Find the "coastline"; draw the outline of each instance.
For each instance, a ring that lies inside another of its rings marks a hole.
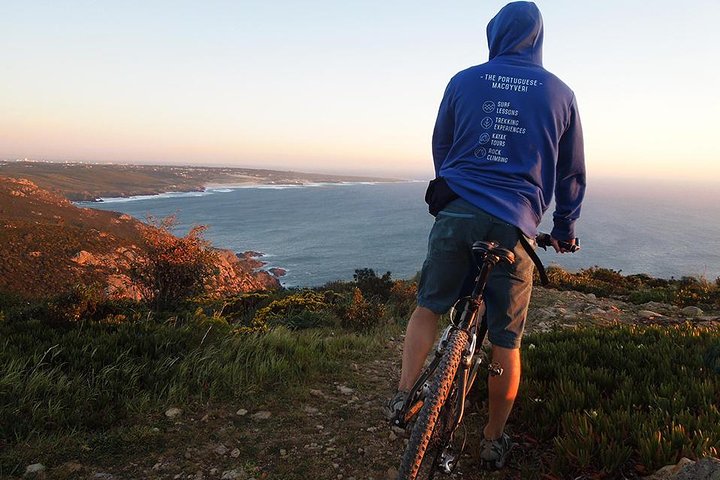
[[[91,200],[71,200],[76,204],[111,203],[116,203],[145,200],[160,197],[172,198],[177,197],[196,197],[220,193],[225,193],[239,189],[276,189],[299,188],[312,188],[330,186],[342,186],[367,185],[417,183],[422,182],[415,180],[389,180],[387,181],[346,181],[324,182],[305,182],[301,181],[293,183],[254,182],[232,183],[226,183],[210,182],[204,185],[201,189],[157,191],[153,193],[131,194],[119,196],[100,196]]]
[[[33,182],[40,187],[60,194],[74,202],[91,202],[103,199],[112,199],[206,191],[215,188],[248,188],[254,186],[267,186],[264,188],[283,188],[308,186],[322,184],[391,183],[405,180],[401,179],[352,175],[328,174],[235,167],[221,167],[74,163],[61,163],[30,161],[0,161],[0,176],[25,179]]]

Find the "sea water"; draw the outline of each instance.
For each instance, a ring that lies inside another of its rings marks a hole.
[[[127,213],[140,219],[177,215],[176,234],[184,234],[194,225],[207,225],[206,238],[216,246],[238,252],[251,251],[261,252],[267,268],[280,267],[288,271],[282,281],[287,286],[318,286],[334,280],[351,280],[355,269],[371,268],[381,275],[389,270],[394,278],[411,278],[421,269],[427,247],[427,237],[434,220],[423,201],[426,182],[356,184],[272,185],[210,188],[203,192],[175,193],[80,203],[84,206]],[[659,277],[701,276],[713,281],[720,273],[720,190],[711,186],[621,181],[597,181],[589,187],[576,229],[582,248],[578,253],[560,255],[539,250],[541,259],[547,264],[556,264],[573,271],[598,265],[627,273],[645,273]],[[540,230],[549,232],[552,227],[552,206],[545,216]]]

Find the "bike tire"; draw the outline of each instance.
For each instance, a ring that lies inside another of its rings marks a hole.
[[[448,337],[443,357],[430,383],[430,392],[419,413],[406,448],[398,474],[398,480],[415,480],[420,470],[438,418],[449,394],[469,338],[467,332],[460,330],[454,330]]]

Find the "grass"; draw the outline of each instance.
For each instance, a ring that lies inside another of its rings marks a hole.
[[[0,444],[10,447],[0,454],[0,474],[15,471],[27,458],[21,452],[28,445],[69,442],[77,447],[83,443],[82,439],[100,435],[106,442],[118,434],[118,428],[132,427],[141,415],[165,411],[166,407],[232,399],[249,405],[268,392],[278,395],[316,380],[320,375],[343,369],[348,360],[360,358],[378,346],[378,337],[326,330],[291,331],[281,326],[264,333],[239,335],[221,318],[207,317],[200,311],[190,316],[170,322],[158,322],[151,319],[117,324],[99,322],[51,327],[34,318],[0,320],[0,396]]]

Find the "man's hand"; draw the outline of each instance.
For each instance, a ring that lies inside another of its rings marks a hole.
[[[571,253],[576,251],[580,248],[577,244],[577,239],[573,239],[568,241],[563,240],[559,240],[551,236],[551,244],[557,253]]]

